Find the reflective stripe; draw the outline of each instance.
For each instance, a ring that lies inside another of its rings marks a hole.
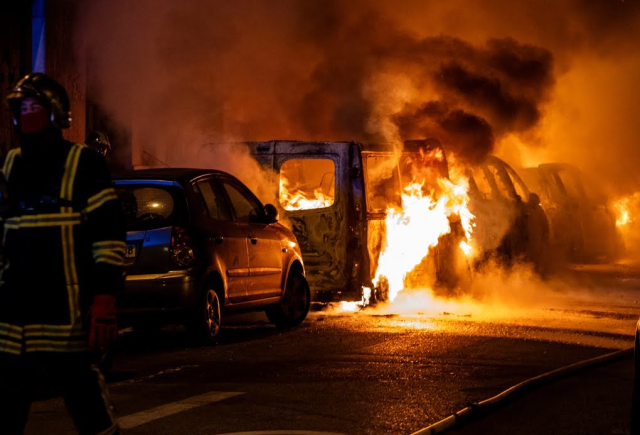
[[[29,228],[38,227],[49,227],[69,225],[76,225],[81,223],[81,213],[54,213],[51,214],[27,215],[19,217],[13,217],[6,220],[5,227],[9,229]]]
[[[120,249],[121,249],[123,253],[125,252],[126,248],[126,243],[122,241],[114,240],[108,240],[104,241],[98,241],[93,243],[92,245],[94,249],[99,248],[107,248],[115,250]]]
[[[11,341],[5,340],[1,340],[0,338],[0,352],[4,352],[19,355],[21,354],[22,347],[20,343],[16,343]]]
[[[82,149],[81,145],[73,145],[69,151],[65,165],[65,172],[62,179],[61,186],[61,199],[72,201],[74,182]]]
[[[21,327],[5,323],[0,323],[0,335],[2,335],[13,338],[20,339],[22,338],[23,328]]]
[[[112,188],[106,188],[97,194],[89,198],[87,202],[87,207],[82,211],[85,213],[89,213],[95,210],[100,207],[105,203],[112,200],[117,200],[118,198],[116,191]]]
[[[79,326],[71,325],[28,325],[24,327],[24,336],[29,337],[40,336],[44,337],[48,336],[53,337],[82,337],[86,336],[86,332],[79,328]]]
[[[67,287],[70,318],[70,322],[74,325],[81,316],[79,304],[79,288],[75,260],[75,250],[73,232],[73,228],[69,226],[61,226],[61,232],[64,270]],[[73,188],[81,152],[84,147],[80,145],[73,145],[68,154],[65,165],[65,170],[61,184],[61,199],[66,200],[71,203],[73,196]],[[61,206],[61,214],[73,213],[73,208]]]
[[[96,263],[103,262],[119,266],[124,266],[124,256],[126,248],[126,243],[119,241],[102,241],[93,243],[93,258]]]
[[[75,249],[73,235],[73,228],[68,226],[63,226],[61,229],[62,243],[63,259],[63,263],[68,293],[68,297],[70,317],[70,322],[73,324],[81,315],[78,302],[79,296],[79,288],[75,262]]]
[[[19,148],[14,148],[8,152],[7,156],[6,156],[2,171],[3,171],[6,180],[8,181],[12,168],[14,162],[17,155],[21,155],[21,149]]]
[[[48,351],[86,351],[89,347],[84,340],[80,341],[65,341],[43,340],[25,340],[25,352]]]

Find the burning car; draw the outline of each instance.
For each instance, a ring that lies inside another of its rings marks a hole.
[[[411,263],[408,271],[415,269],[442,281],[450,275],[447,270],[456,262],[452,258],[459,250],[456,244],[459,237],[464,237],[463,223],[456,208],[461,202],[454,199],[455,186],[450,182],[447,162],[443,149],[436,139],[405,142],[403,151],[384,145],[365,145],[354,142],[323,142],[277,141],[248,143],[252,154],[260,164],[278,174],[279,202],[299,241],[314,299],[321,302],[340,301],[360,301],[368,298],[382,300],[389,298],[388,290],[397,291],[404,278],[402,268]],[[393,227],[404,227],[411,222],[417,229],[408,239],[399,241],[403,249],[415,247],[415,258],[409,261],[407,252],[403,253],[400,266],[386,260],[394,257],[383,252],[389,245],[389,230]],[[423,200],[422,215],[410,218],[405,212],[408,204],[413,203]],[[459,197],[465,196],[465,192],[457,192]],[[367,289],[372,290],[372,295],[366,295]],[[391,280],[392,273],[400,276]],[[388,270],[381,276],[380,269]]]
[[[551,243],[556,250],[564,254],[566,258],[576,262],[591,261],[606,261],[614,258],[622,252],[622,240],[616,228],[616,216],[608,209],[606,196],[594,184],[590,182],[584,173],[574,166],[564,163],[540,164],[537,168],[527,168],[523,170],[523,176],[540,196],[542,204],[550,220]]]
[[[468,169],[470,205],[470,210],[475,217],[477,231],[474,232],[474,241],[480,251],[478,258],[482,259],[497,254],[499,258],[509,262],[517,258],[523,258],[534,263],[538,268],[542,267],[549,240],[549,224],[538,195],[531,192],[515,170],[504,161],[494,156],[490,156],[481,164]]]
[[[310,293],[301,252],[294,234],[277,221],[277,209],[271,204],[264,205],[236,178],[224,172],[195,169],[147,169],[138,170],[115,177],[114,183],[120,197],[127,229],[125,262],[127,275],[123,292],[117,295],[119,317],[127,324],[144,327],[151,323],[176,321],[185,324],[192,334],[206,341],[213,341],[219,333],[222,316],[230,313],[263,310],[271,321],[278,326],[294,326],[304,321],[310,306]]]

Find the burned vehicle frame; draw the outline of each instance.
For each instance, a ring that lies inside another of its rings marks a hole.
[[[401,202],[401,184],[403,173],[412,160],[434,154],[438,156],[430,169],[435,176],[448,178],[448,166],[441,143],[434,139],[406,141],[400,156],[393,146],[377,144],[373,145],[354,142],[320,142],[286,141],[252,142],[247,143],[253,156],[263,167],[272,171],[278,178],[280,203],[284,210],[284,214],[299,242],[305,264],[313,300],[317,302],[348,301],[362,301],[364,288],[372,289],[372,299],[384,300],[387,296],[383,285],[374,286],[373,279],[376,272],[378,256],[382,247],[387,207]],[[439,279],[446,279],[451,247],[462,231],[460,224],[452,221],[451,243],[442,243],[435,249],[432,261]],[[303,206],[283,203],[284,192],[290,186],[282,181],[285,173],[289,182],[314,194],[319,201]],[[373,183],[372,178],[373,166],[387,161],[386,183]]]

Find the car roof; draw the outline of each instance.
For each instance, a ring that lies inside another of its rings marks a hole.
[[[222,175],[234,178],[227,173],[219,170],[191,168],[152,168],[150,169],[140,169],[123,172],[113,176],[113,181],[125,180],[172,181],[184,185],[194,179],[204,175]]]

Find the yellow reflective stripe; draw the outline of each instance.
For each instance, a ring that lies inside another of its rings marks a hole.
[[[95,258],[95,263],[105,263],[110,264],[116,266],[124,266],[124,259],[122,258],[117,258],[102,256],[104,257]]]
[[[26,337],[42,336],[63,337],[82,337],[87,334],[77,326],[67,325],[28,325],[23,329],[25,330],[24,335]]]
[[[21,338],[21,335],[23,331],[22,327],[5,323],[0,323],[0,333],[7,334],[5,335],[12,336],[9,334],[16,334],[19,336],[15,338]]]
[[[126,249],[126,243],[122,241],[114,240],[107,240],[105,241],[98,241],[93,243],[92,246],[94,249],[99,248],[110,248],[116,250],[116,249],[120,249],[124,252]]]
[[[93,248],[92,250],[95,263],[102,262],[119,266],[124,266],[124,256],[126,249],[126,243],[121,241],[99,241],[93,243]]]
[[[82,147],[78,145],[73,145],[70,151],[69,151],[65,165],[65,170],[61,184],[61,198],[70,201],[72,200],[74,182]]]
[[[51,214],[28,215],[24,216],[10,218],[6,220],[5,227],[11,229],[42,227],[48,227],[70,225],[76,225],[81,223],[81,213],[53,213]]]
[[[21,354],[22,346],[21,344],[6,340],[0,340],[0,352],[5,352],[18,355]]]
[[[79,296],[79,288],[75,261],[75,257],[73,233],[73,228],[69,226],[62,226],[61,228],[63,259],[64,271],[67,285],[70,316],[71,323],[75,323],[76,319],[80,318],[80,313],[78,300]]]
[[[0,329],[0,336],[7,337],[19,340],[23,339],[22,338],[22,334],[5,330]]]
[[[25,343],[25,352],[48,351],[83,351],[89,348],[88,347],[84,340],[79,342],[47,340],[30,340]]]
[[[105,203],[112,200],[117,200],[118,198],[116,191],[112,188],[107,188],[89,198],[87,202],[87,207],[82,211],[85,213],[89,213],[94,210],[100,207]]]
[[[76,269],[73,233],[73,228],[69,226],[62,226],[61,231],[63,262],[68,295],[69,310],[71,323],[75,324],[77,319],[81,316],[78,299],[79,299],[79,289]],[[77,145],[73,145],[68,154],[65,164],[65,170],[62,178],[61,187],[61,199],[72,201],[74,183],[80,156],[83,147]],[[74,212],[71,207],[61,207],[61,214]]]
[[[6,180],[8,180],[10,175],[11,170],[14,162],[17,155],[21,155],[21,149],[19,148],[14,148],[8,152],[7,156],[6,156],[2,171],[3,171]]]

